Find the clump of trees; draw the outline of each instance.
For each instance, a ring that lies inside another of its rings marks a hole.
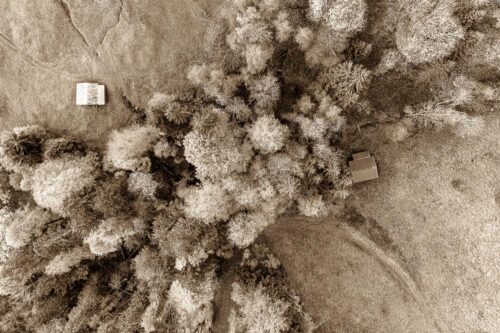
[[[230,321],[232,332],[304,332],[313,327],[297,295],[287,287],[285,273],[277,259],[262,246],[252,246],[264,230],[286,212],[312,217],[324,217],[336,209],[338,203],[348,197],[351,183],[346,161],[350,135],[362,125],[383,120],[395,129],[392,133],[399,140],[426,127],[450,128],[463,136],[478,134],[482,123],[471,111],[491,108],[498,100],[498,87],[459,71],[483,45],[495,43],[490,37],[471,32],[475,24],[462,25],[462,21],[479,22],[483,14],[472,12],[488,4],[464,6],[458,18],[452,1],[438,2],[429,0],[415,6],[405,6],[405,0],[396,1],[399,5],[383,12],[402,20],[390,34],[393,43],[380,47],[360,39],[359,33],[388,35],[386,30],[373,32],[366,1],[322,0],[237,0],[231,6],[225,28],[224,59],[192,66],[187,75],[193,87],[175,94],[156,92],[147,105],[143,116],[125,128],[111,132],[104,151],[93,150],[84,143],[52,134],[38,126],[18,127],[0,135],[0,331],[15,332],[211,332],[215,297],[221,270],[234,252],[245,251],[231,297],[235,304]],[[422,84],[432,85],[433,96],[404,106],[393,116],[373,107],[370,92],[373,81],[392,75],[411,76]],[[498,62],[491,51],[484,63],[490,67]],[[438,76],[436,68],[446,67],[446,75]],[[439,59],[444,65],[429,65]]]
[[[402,140],[411,134],[430,128],[439,130],[447,129],[462,137],[479,135],[483,127],[482,115],[498,109],[495,105],[498,101],[498,67],[490,52],[494,47],[493,36],[498,33],[497,21],[492,13],[495,5],[492,1],[463,1],[449,0],[443,1],[427,0],[415,5],[410,0],[396,0],[397,7],[382,3],[386,11],[379,19],[380,24],[374,24],[369,33],[379,41],[383,39],[393,39],[395,43],[382,43],[388,45],[379,51],[379,61],[374,70],[372,79],[382,81],[387,77],[394,81],[400,80],[415,89],[420,89],[421,94],[405,105],[400,105],[396,113],[389,115],[375,112],[375,116],[388,124],[389,137],[396,141]],[[394,97],[399,93],[399,89],[395,90]]]
[[[229,332],[249,332],[253,333],[262,332],[313,332],[315,327],[310,316],[303,311],[303,306],[298,295],[287,287],[284,269],[280,262],[265,246],[258,244],[245,250],[235,281],[232,285],[231,298],[235,305],[232,309],[229,320]]]

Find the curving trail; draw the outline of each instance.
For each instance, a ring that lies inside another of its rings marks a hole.
[[[434,315],[429,309],[423,296],[416,284],[409,274],[395,261],[376,245],[377,244],[355,229],[345,224],[342,223],[338,225],[342,233],[343,237],[354,244],[368,254],[374,257],[381,265],[398,283],[413,299],[417,304],[422,312],[426,314],[439,332],[445,333],[450,332]]]
[[[427,301],[410,275],[398,261],[398,254],[384,248],[362,232],[333,217],[321,220],[288,216],[283,218],[264,232],[263,239],[282,262],[287,272],[291,287],[301,295],[306,309],[319,325],[316,332],[364,332],[447,333],[451,331],[431,313],[433,307]]]

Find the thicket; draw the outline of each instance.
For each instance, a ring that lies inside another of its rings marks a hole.
[[[306,332],[314,328],[297,295],[286,287],[285,273],[276,258],[260,245],[252,245],[263,231],[281,215],[288,213],[324,218],[348,195],[351,181],[346,164],[350,138],[360,125],[388,123],[396,140],[425,127],[451,128],[463,137],[479,133],[482,121],[472,113],[486,113],[498,100],[498,87],[489,76],[474,76],[464,70],[464,63],[498,72],[498,52],[481,52],[485,44],[499,48],[489,31],[499,31],[487,9],[488,1],[470,2],[388,0],[379,3],[386,8],[380,16],[370,16],[371,5],[362,0],[290,0],[236,0],[226,12],[220,27],[210,32],[215,61],[192,66],[187,74],[193,89],[173,94],[157,92],[133,124],[110,134],[105,151],[95,151],[81,142],[57,136],[36,125],[17,128],[0,135],[0,331],[11,332],[210,332],[214,315],[214,296],[227,260],[243,250],[243,259],[232,288],[233,309],[230,318],[231,332]],[[388,78],[407,80],[424,86],[433,93],[395,110],[380,110],[372,91]]]

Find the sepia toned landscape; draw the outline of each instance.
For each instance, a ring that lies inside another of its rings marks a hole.
[[[491,333],[500,332],[500,3],[495,0],[219,0],[1,0],[0,14],[0,333],[245,332],[391,333],[452,332]],[[105,104],[100,106],[90,84],[77,97],[77,84],[95,83],[105,87]],[[358,170],[351,161],[360,156],[372,156],[374,163],[361,163]]]

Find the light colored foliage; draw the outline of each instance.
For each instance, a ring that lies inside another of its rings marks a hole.
[[[358,102],[361,93],[370,85],[371,79],[371,71],[367,70],[361,65],[356,65],[351,61],[347,61],[336,66],[324,74],[323,79],[327,87],[344,107],[350,106]]]
[[[295,41],[303,51],[307,50],[311,44],[314,38],[314,33],[310,28],[306,27],[303,27],[298,29],[294,39],[295,39]]]
[[[326,14],[326,20],[328,25],[334,30],[339,32],[350,33],[361,30],[365,26],[367,6],[364,0],[336,0],[328,6]]]
[[[327,2],[327,0],[309,0],[309,8],[310,12],[309,14],[311,19],[316,22],[320,20],[321,19],[323,14],[324,8]]]
[[[179,153],[179,148],[165,140],[160,140],[155,144],[154,149],[154,153],[156,157],[165,159],[171,157],[176,157]]]
[[[162,270],[161,269],[161,261],[160,254],[154,248],[148,247],[144,247],[134,259],[135,276],[136,276],[138,280],[151,284],[157,279],[161,277]]]
[[[328,213],[328,209],[325,203],[320,195],[315,195],[308,197],[300,198],[298,201],[298,209],[304,216],[317,218],[326,216]]]
[[[401,19],[396,31],[395,37],[398,48],[408,61],[416,64],[439,60],[450,54],[454,49],[459,41],[464,38],[464,32],[457,20],[453,15],[454,1],[425,1],[415,7],[409,0],[403,0],[401,5],[405,13],[405,18]]]
[[[359,31],[364,27],[366,19],[367,6],[364,0],[309,0],[309,16],[314,22],[324,21],[333,31],[341,33],[351,33]]]
[[[10,215],[4,223],[4,230],[5,244],[9,246],[17,249],[28,244],[31,239],[42,234],[42,228],[44,224],[49,222],[53,215],[40,207],[27,205],[27,206],[18,209]]]
[[[201,220],[206,223],[213,223],[217,221],[227,220],[234,208],[231,198],[220,184],[209,183],[205,183],[199,187],[193,187],[186,189],[182,196],[184,197],[185,203],[184,210],[187,217]]]
[[[322,140],[325,135],[326,131],[327,131],[328,125],[325,119],[321,117],[315,117],[311,119],[303,116],[299,116],[294,120],[299,123],[302,133],[303,137],[309,139],[315,140],[317,141]]]
[[[257,44],[249,44],[246,48],[245,55],[247,66],[246,70],[251,74],[257,74],[265,70],[268,62],[271,58],[273,54],[273,48],[264,46]]]
[[[89,247],[91,252],[96,255],[101,256],[117,251],[123,243],[128,238],[136,234],[141,231],[141,221],[136,220],[132,221],[122,221],[117,218],[111,218],[101,222],[98,227],[87,236],[84,241]]]
[[[128,188],[131,193],[138,194],[148,198],[154,198],[156,192],[159,186],[158,182],[153,179],[153,175],[149,173],[135,172],[131,173],[128,179]]]
[[[231,299],[240,307],[239,312],[239,316],[233,313],[232,326],[231,332],[239,332],[258,333],[262,332],[277,333],[287,332],[290,328],[290,323],[288,319],[287,312],[290,305],[281,300],[272,299],[260,286],[253,290],[247,290],[238,283],[233,283],[232,288]]]
[[[300,112],[304,114],[308,114],[315,106],[315,104],[312,100],[310,95],[305,94],[300,97],[300,98],[297,102],[297,107]]]
[[[256,7],[252,6],[249,6],[239,11],[236,18],[237,25],[234,29],[227,37],[228,44],[232,49],[236,51],[244,49],[246,45],[258,44],[263,45],[268,45],[271,43],[273,34],[270,27]]]
[[[206,333],[210,332],[211,324],[211,319],[213,315],[213,308],[212,303],[215,287],[213,277],[208,274],[201,282],[187,286],[178,280],[174,280],[172,283],[168,293],[169,300],[173,305],[179,316],[183,327],[191,332],[201,332]]]
[[[276,32],[276,38],[278,42],[284,42],[289,39],[294,29],[293,28],[290,23],[288,19],[288,15],[285,11],[281,11],[277,16],[277,18],[273,21]]]
[[[204,64],[202,65],[193,65],[188,72],[187,77],[194,85],[200,87],[209,96],[213,98],[219,103],[223,105],[227,104],[236,91],[239,80],[235,77],[226,75],[221,69]],[[251,50],[249,55],[252,61],[255,61],[255,68],[261,68],[258,66],[265,66],[266,59],[263,63],[259,62],[264,58],[258,56],[265,56],[265,51],[266,50],[259,50],[263,52],[262,54],[257,50]]]
[[[94,255],[89,251],[88,247],[76,247],[68,251],[61,253],[53,258],[45,267],[45,273],[49,275],[60,275],[71,271],[72,268],[79,264],[82,260],[94,258]]]
[[[155,93],[148,102],[148,108],[153,109],[159,109],[164,108],[167,104],[172,102],[173,101],[175,97],[172,95],[161,93]]]
[[[108,142],[107,147],[106,158],[114,168],[134,171],[147,172],[150,170],[151,164],[150,158],[147,156],[147,152],[153,149],[153,147],[160,135],[160,133],[158,129],[152,126],[145,126],[135,125],[124,129],[113,131]]]
[[[221,113],[217,114],[217,110],[213,125],[217,122],[217,126],[209,125],[211,127],[205,131],[196,129],[192,131],[185,136],[183,141],[184,147],[184,154],[187,161],[196,167],[197,176],[202,180],[209,179],[218,180],[234,172],[244,172],[249,162],[252,157],[250,145],[235,136],[238,133],[236,128],[228,124],[227,119],[224,119]]]
[[[408,107],[404,110],[410,118],[415,120],[418,125],[425,127],[433,127],[441,130],[444,127],[449,127],[458,135],[462,137],[474,136],[479,134],[482,130],[484,126],[483,118],[477,117],[472,117],[463,112],[457,110],[452,106],[446,103],[427,102],[419,105],[416,108]]]
[[[97,174],[98,162],[97,156],[93,154],[88,154],[87,156],[79,158],[67,158],[47,161],[39,165],[35,170],[33,175],[31,188],[34,200],[40,206],[49,209],[55,213],[66,216],[68,207],[70,207],[95,184],[95,179]]]
[[[378,74],[383,74],[393,69],[398,65],[404,63],[405,60],[403,55],[397,50],[393,49],[385,49],[381,59],[375,71],[377,75]]]
[[[255,110],[260,113],[271,113],[274,107],[278,101],[280,97],[280,86],[277,78],[269,74],[267,74],[256,78],[250,82],[249,87],[250,95],[250,99],[255,103],[254,106]]]
[[[226,106],[225,111],[229,113],[229,115],[233,116],[236,120],[241,121],[248,121],[251,117],[253,113],[251,108],[249,107],[241,97],[237,97],[232,99],[230,103]]]
[[[261,213],[240,213],[231,218],[228,225],[228,236],[233,244],[241,248],[245,248],[254,242],[254,241],[268,225],[272,224],[274,217],[265,215]]]
[[[279,151],[284,145],[288,134],[288,130],[286,126],[281,124],[274,116],[265,115],[258,118],[251,126],[249,130],[249,136],[254,148],[265,154],[273,153]]]

